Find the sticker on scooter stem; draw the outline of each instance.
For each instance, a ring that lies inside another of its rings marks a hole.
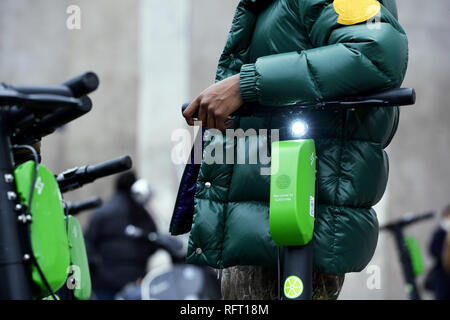
[[[300,297],[303,292],[303,283],[302,281],[299,277],[295,276],[290,276],[285,280],[284,285],[284,294],[286,298],[290,299],[294,299]]]

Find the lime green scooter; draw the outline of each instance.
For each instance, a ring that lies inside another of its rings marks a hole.
[[[85,166],[69,170],[55,177],[45,166],[39,164],[40,158],[32,145],[61,126],[91,111],[92,104],[87,95],[96,89],[99,83],[97,76],[91,71],[57,86],[45,87],[21,87],[0,84],[0,300],[24,300],[49,298],[59,299],[58,289],[70,288],[70,298],[81,299],[89,299],[91,290],[90,277],[82,230],[77,220],[64,209],[62,193],[78,188],[99,178],[126,170],[131,167],[131,158],[126,156],[93,166]],[[18,150],[27,149],[32,156],[29,160],[18,161],[15,157]]]
[[[300,121],[295,121],[292,126],[292,140],[273,142],[272,147],[271,178],[270,191],[270,231],[272,238],[279,249],[278,254],[279,286],[279,299],[312,300],[313,252],[313,236],[316,207],[318,203],[316,172],[316,154],[315,145],[313,139],[299,140],[306,133],[308,126]],[[415,89],[401,88],[367,96],[350,98],[339,101],[324,102],[311,106],[300,105],[287,107],[291,113],[299,108],[312,107],[323,109],[344,109],[360,107],[388,107],[410,105],[415,103]],[[274,109],[270,112],[278,112],[282,108]]]
[[[308,129],[308,124],[298,120],[293,122],[291,139],[273,142],[271,152],[270,215],[269,219],[271,236],[278,248],[278,267],[279,299],[312,300],[313,250],[313,237],[316,207],[318,203],[316,173],[316,153],[314,139],[301,139]],[[379,93],[334,101],[330,101],[308,104],[298,104],[280,107],[263,106],[256,104],[245,104],[231,116],[249,117],[254,116],[261,117],[277,115],[282,115],[294,119],[301,109],[332,110],[377,107],[389,107],[414,105],[416,97],[414,89],[410,88],[398,88]],[[190,105],[183,104],[182,112]]]

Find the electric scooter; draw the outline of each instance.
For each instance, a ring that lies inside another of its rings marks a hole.
[[[273,142],[271,148],[270,214],[269,218],[270,233],[274,242],[278,247],[278,297],[281,301],[285,299],[298,300],[312,300],[313,252],[313,236],[315,216],[318,202],[316,173],[317,175],[316,162],[317,156],[313,139],[300,139],[308,129],[308,123],[297,120],[292,124],[292,132],[289,140]],[[411,88],[398,88],[379,93],[362,96],[350,97],[340,100],[297,104],[273,107],[256,104],[245,104],[230,116],[251,117],[269,117],[275,115],[287,117],[294,119],[305,109],[324,110],[353,110],[374,107],[392,107],[414,105],[416,100],[415,90]],[[182,106],[182,112],[189,106],[188,102]]]
[[[0,284],[0,300],[25,300],[46,298],[59,299],[56,292],[66,285],[70,288],[72,297],[76,299],[88,299],[91,291],[90,279],[86,253],[82,231],[79,222],[63,208],[62,194],[78,188],[97,179],[129,169],[132,165],[130,157],[125,156],[96,165],[70,169],[56,176],[40,163],[40,157],[32,145],[62,126],[88,113],[92,107],[92,103],[87,95],[97,89],[99,82],[96,73],[88,72],[57,86],[41,87],[0,85]],[[23,163],[16,163],[14,151],[27,149],[33,158]]]
[[[423,260],[418,242],[413,236],[404,236],[404,228],[416,223],[433,218],[435,214],[432,212],[406,216],[402,218],[388,223],[380,228],[380,230],[389,232],[394,236],[395,242],[401,265],[404,280],[406,284],[405,286],[405,290],[408,295],[410,300],[420,300],[421,296],[417,287],[416,281],[416,277],[422,274],[424,270],[424,265]]]
[[[219,283],[213,271],[206,267],[188,265],[184,263],[185,252],[183,244],[177,239],[169,235],[152,232],[154,233],[145,234],[142,229],[132,225],[128,225],[125,230],[125,234],[130,237],[146,241],[155,244],[159,248],[167,252],[171,259],[171,265],[167,266],[160,266],[148,272],[139,285],[135,284],[128,286],[118,295],[118,299],[123,300],[217,300],[221,298]]]

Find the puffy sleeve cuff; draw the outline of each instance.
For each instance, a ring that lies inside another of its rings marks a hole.
[[[241,67],[240,76],[240,91],[243,102],[253,102],[258,101],[257,86],[257,77],[256,68],[255,64],[245,64]]]

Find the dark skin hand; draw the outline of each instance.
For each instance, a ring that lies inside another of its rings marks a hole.
[[[240,93],[240,74],[237,74],[212,85],[202,92],[186,109],[183,113],[187,123],[192,126],[194,123],[193,115],[198,111],[198,120],[202,122],[202,125],[210,129],[217,129],[222,130],[230,128],[233,123],[230,115],[235,111],[242,106],[243,102]]]

